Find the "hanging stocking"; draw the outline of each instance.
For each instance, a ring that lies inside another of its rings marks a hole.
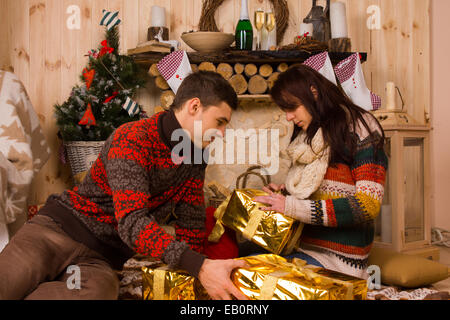
[[[188,56],[185,51],[179,50],[181,51],[176,51],[164,57],[157,65],[158,70],[167,82],[171,89],[176,94],[179,87],[183,81],[192,71]]]
[[[304,65],[306,65],[312,68],[317,71],[325,77],[334,84],[337,85],[336,77],[334,71],[333,66],[329,57],[328,52],[325,52],[318,54],[311,57],[304,62]]]
[[[79,123],[79,125],[85,125],[88,127],[92,126],[96,126],[96,120],[93,114],[91,104],[88,104],[88,105],[87,109]]]
[[[381,105],[381,101],[380,97],[371,92],[367,87],[362,69],[360,58],[358,53],[355,53],[348,58],[340,62],[335,68],[335,72],[338,79],[347,95],[355,104],[368,111],[380,109]]]

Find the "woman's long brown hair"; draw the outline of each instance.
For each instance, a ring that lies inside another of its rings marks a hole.
[[[306,131],[307,141],[310,145],[318,129],[322,128],[325,142],[329,145],[331,150],[330,165],[341,163],[349,164],[353,163],[356,152],[358,140],[355,135],[358,122],[362,123],[370,134],[370,138],[376,150],[383,148],[385,137],[383,129],[377,120],[370,113],[353,103],[340,88],[316,71],[305,65],[298,65],[291,68],[281,74],[271,90],[272,100],[284,111],[295,111],[302,103],[312,117],[312,122]],[[371,129],[364,118],[365,113],[371,115],[378,125],[381,133],[381,137]],[[297,136],[302,129],[296,126],[293,139]],[[317,100],[312,91],[311,87],[317,89]]]

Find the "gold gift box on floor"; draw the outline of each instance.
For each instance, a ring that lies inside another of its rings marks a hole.
[[[143,300],[211,300],[206,292],[206,291],[195,277],[189,275],[186,271],[178,270],[172,270],[164,265],[159,265],[154,268],[142,267],[142,294]]]
[[[365,300],[367,295],[367,281],[318,267],[306,265],[305,261],[299,259],[295,259],[291,262],[282,257],[270,254],[266,255],[253,256],[239,259],[245,260],[250,268],[245,268],[235,269],[232,274],[232,281],[237,288],[251,300]]]
[[[268,195],[266,192],[252,189],[243,189],[241,190],[235,190],[227,203],[223,203],[216,211],[215,216],[217,223],[209,238],[210,241],[217,242],[220,237],[223,233],[223,228],[222,224],[236,231],[246,239],[253,242],[272,253],[286,255],[291,253],[297,245],[303,228],[303,224],[296,220],[274,211],[266,211],[259,210],[259,207],[264,207],[264,204],[253,201],[252,199],[258,196],[264,196]]]

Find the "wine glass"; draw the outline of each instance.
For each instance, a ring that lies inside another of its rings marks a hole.
[[[261,31],[265,24],[265,14],[263,10],[262,9],[258,9],[254,14],[254,21],[255,27],[257,30],[257,41],[256,50],[261,50]]]
[[[274,29],[276,25],[275,24],[275,14],[269,11],[265,15],[265,28],[267,31],[267,39],[268,41],[267,46],[270,51],[271,45],[275,45],[275,44],[271,35],[271,33]]]
[[[266,30],[270,33],[275,27],[275,17],[274,13],[270,12],[267,12],[265,15],[265,26]]]

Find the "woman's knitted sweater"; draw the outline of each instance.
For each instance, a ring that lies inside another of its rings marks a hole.
[[[319,189],[307,200],[300,200],[292,196],[286,198],[285,214],[305,223],[299,250],[311,256],[320,262],[325,268],[362,278],[368,278],[366,273],[368,258],[374,238],[374,221],[379,214],[384,193],[384,185],[388,163],[387,158],[383,150],[375,150],[373,143],[367,130],[358,128],[357,133],[359,139],[356,156],[352,165],[340,164],[329,167]],[[368,123],[371,128],[374,123]],[[380,139],[378,132],[374,131]]]

